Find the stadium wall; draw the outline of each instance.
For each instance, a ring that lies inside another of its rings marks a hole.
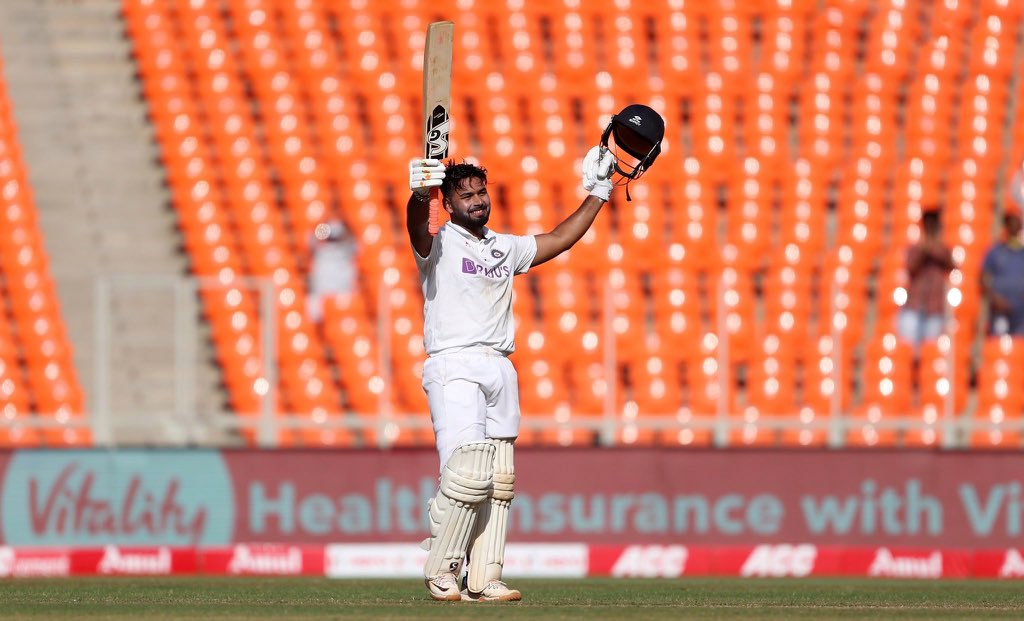
[[[564,450],[533,448],[517,453],[517,482],[507,563],[510,576],[641,576],[730,575],[765,576],[862,575],[932,578],[975,576],[1024,577],[1022,478],[1024,454],[916,451],[849,451],[576,449]],[[0,452],[0,576],[54,574],[189,573],[240,574],[305,574],[351,577],[418,575],[425,553],[416,546],[426,532],[423,511],[434,490],[437,459],[434,451],[73,450]]]

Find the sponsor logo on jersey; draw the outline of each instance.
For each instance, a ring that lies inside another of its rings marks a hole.
[[[508,278],[511,274],[511,268],[507,265],[503,265],[490,268],[479,264],[467,258],[462,258],[462,274],[478,275],[494,279],[503,279]]]

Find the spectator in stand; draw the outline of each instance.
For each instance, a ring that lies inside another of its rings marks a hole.
[[[1024,241],[1021,236],[1022,224],[1021,206],[1014,202],[1007,202],[1004,209],[1003,220],[1005,237],[987,252],[982,266],[981,285],[982,293],[988,307],[988,330],[991,335],[1007,335],[1024,336]]]
[[[922,342],[937,338],[943,331],[945,324],[946,305],[945,298],[948,275],[955,266],[951,250],[942,240],[941,214],[937,206],[925,208],[921,220],[921,239],[908,250],[906,267],[908,274],[907,299],[898,317],[897,329],[901,338],[913,344],[916,350]]]
[[[354,290],[356,271],[356,244],[354,238],[342,222],[336,219],[318,224],[314,229],[311,240],[311,265],[309,277],[309,295],[307,314],[312,321],[318,323],[322,320],[324,298],[339,294],[351,294]]]

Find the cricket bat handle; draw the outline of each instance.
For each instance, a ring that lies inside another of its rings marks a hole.
[[[428,211],[428,231],[431,236],[435,236],[440,227],[440,190],[437,188],[431,188],[430,193],[430,197]]]

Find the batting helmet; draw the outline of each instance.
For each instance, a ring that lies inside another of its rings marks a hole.
[[[613,139],[614,146],[631,156],[635,162],[627,162],[616,153],[615,170],[628,181],[636,179],[648,170],[660,153],[665,131],[665,120],[653,109],[643,104],[630,104],[612,118],[601,136],[601,146],[609,148],[609,138]]]

